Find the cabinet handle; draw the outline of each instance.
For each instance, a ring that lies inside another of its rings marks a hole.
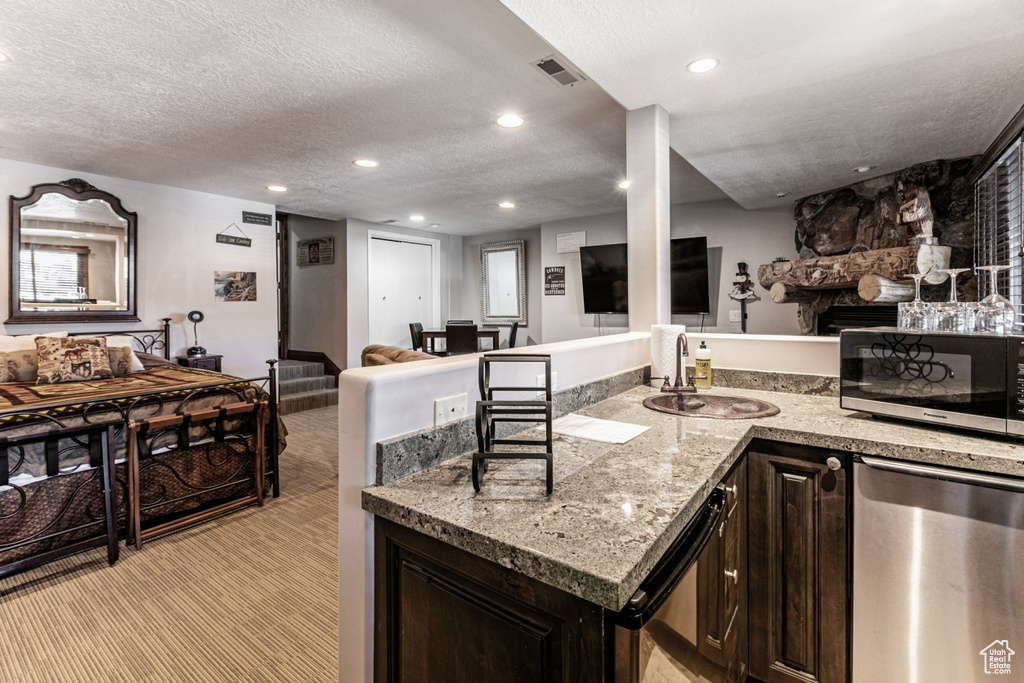
[[[727,495],[738,496],[738,485],[733,485],[733,486],[725,488]]]
[[[830,470],[835,471],[841,469],[842,465],[841,461],[836,457],[828,457],[826,463]]]
[[[738,584],[738,570],[734,570],[730,571],[725,569],[724,573],[727,578],[731,578],[733,580],[734,584]]]

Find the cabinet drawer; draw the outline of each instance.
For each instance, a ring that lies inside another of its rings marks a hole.
[[[219,371],[219,362],[215,359],[204,359],[192,361],[192,367],[199,369],[214,371]]]

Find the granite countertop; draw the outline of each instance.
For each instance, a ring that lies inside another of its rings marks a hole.
[[[555,435],[553,494],[545,497],[543,461],[490,461],[479,495],[472,490],[469,455],[460,456],[391,483],[362,490],[363,509],[460,548],[612,610],[620,610],[716,484],[720,482],[751,440],[759,438],[1001,474],[1024,476],[1024,443],[887,420],[841,409],[837,398],[735,389],[712,389],[703,393],[749,396],[769,401],[781,407],[780,415],[752,420],[712,420],[659,413],[643,407],[642,401],[657,390],[641,386],[576,412],[594,417],[650,426],[649,430],[625,444],[611,444]]]

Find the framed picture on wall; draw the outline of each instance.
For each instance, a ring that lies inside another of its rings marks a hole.
[[[257,301],[256,273],[247,271],[215,271],[215,286],[214,293],[216,302],[234,302]]]
[[[324,237],[305,240],[299,240],[296,257],[298,267],[320,265],[329,265],[334,263],[334,241],[333,237]]]

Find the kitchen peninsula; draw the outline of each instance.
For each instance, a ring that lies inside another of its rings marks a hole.
[[[767,496],[749,499],[750,580],[773,574],[754,562],[790,562],[787,571],[807,570],[806,584],[832,571],[842,585],[829,596],[817,585],[800,594],[806,603],[790,607],[821,609],[831,600],[840,602],[839,632],[829,630],[828,615],[777,614],[777,609],[750,591],[750,610],[763,609],[791,639],[799,635],[808,649],[800,663],[765,639],[758,639],[751,619],[750,673],[767,678],[755,660],[766,657],[765,667],[805,674],[807,680],[835,680],[829,671],[848,672],[850,532],[847,515],[852,453],[1024,478],[1024,448],[1017,442],[875,418],[839,409],[837,398],[733,389],[712,389],[710,393],[757,397],[780,406],[780,415],[754,420],[710,420],[661,414],[642,407],[643,399],[657,392],[640,386],[577,412],[594,417],[650,426],[648,431],[622,446],[558,436],[555,447],[555,488],[548,499],[533,464],[495,464],[481,493],[474,496],[469,477],[470,459],[463,455],[389,484],[363,490],[363,508],[392,524],[378,523],[377,598],[378,609],[377,680],[391,680],[395,642],[382,640],[398,606],[387,602],[386,587],[396,581],[383,549],[401,546],[428,554],[437,549],[427,541],[434,539],[484,562],[462,569],[486,585],[488,567],[509,586],[514,585],[525,595],[540,595],[539,584],[580,599],[571,602],[576,624],[563,623],[564,635],[595,647],[574,660],[581,668],[553,676],[555,680],[609,680],[613,649],[604,636],[613,613],[622,609],[718,483],[749,462],[747,486],[764,493],[772,481],[756,481],[754,461],[760,457],[757,473],[783,478],[790,514],[806,515],[803,520],[790,518],[791,528],[756,534],[754,525],[779,518],[769,510],[757,513]],[[823,559],[805,547],[799,559],[771,556],[771,548],[757,556],[759,540],[782,533],[827,544],[819,535],[831,533],[842,554]],[[839,518],[822,519],[821,486],[834,468],[825,465],[827,458],[838,458],[829,492],[841,493]],[[789,465],[803,458],[810,463],[807,476],[796,476]],[[568,662],[573,648],[543,650],[545,657],[557,650]],[[818,648],[831,646],[836,654],[829,662]],[[591,637],[571,630],[592,628]]]

